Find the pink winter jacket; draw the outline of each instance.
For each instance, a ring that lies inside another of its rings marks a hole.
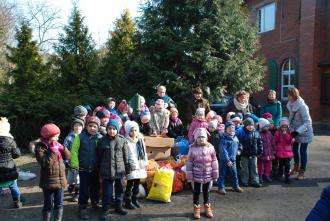
[[[292,145],[294,143],[294,139],[291,135],[289,130],[285,133],[287,134],[283,134],[278,130],[277,130],[274,135],[274,139],[276,147],[275,146],[276,153],[276,157],[279,158],[293,158]]]
[[[187,181],[190,182],[196,182],[204,184],[216,179],[219,177],[218,164],[218,163],[215,150],[213,146],[209,143],[207,145],[203,146],[198,146],[194,144],[190,147],[188,155],[188,160],[186,164],[187,177]]]
[[[197,119],[193,119],[193,120],[190,125],[188,133],[188,138],[190,143],[193,143],[194,141],[194,137],[193,132],[194,132],[196,128],[203,128],[207,129],[208,128],[208,124],[206,120],[203,120],[201,121]]]

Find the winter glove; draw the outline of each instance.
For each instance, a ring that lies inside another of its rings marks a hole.
[[[296,131],[292,131],[294,132],[291,132],[291,136],[294,138],[300,134]]]
[[[230,161],[228,161],[227,164],[227,166],[231,168],[233,165],[234,164]]]

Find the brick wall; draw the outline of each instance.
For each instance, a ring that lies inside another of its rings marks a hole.
[[[330,105],[321,105],[320,99],[321,79],[322,68],[317,67],[319,63],[326,58],[330,59],[330,23],[330,2],[326,0],[275,0],[276,6],[276,19],[275,30],[260,34],[262,47],[260,52],[266,57],[266,61],[275,60],[277,64],[279,73],[278,86],[280,93],[281,67],[285,59],[290,58],[293,63],[299,64],[299,88],[302,96],[310,108],[312,119],[317,122],[324,121],[330,122]],[[257,14],[257,9],[264,5],[275,1],[267,0],[246,0],[246,4],[251,14],[251,20],[256,22]],[[265,90],[256,96],[258,98],[265,98],[268,87],[268,76],[265,72]]]

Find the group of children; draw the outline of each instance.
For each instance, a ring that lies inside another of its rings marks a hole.
[[[178,116],[178,110],[172,106],[169,110],[165,108],[165,101],[157,98],[154,105],[148,108],[143,97],[138,95],[138,107],[133,107],[123,100],[116,110],[114,98],[107,99],[105,107],[97,107],[93,112],[89,106],[78,106],[74,108],[74,117],[72,123],[72,130],[65,139],[63,145],[58,142],[60,130],[55,124],[46,124],[41,129],[41,140],[36,145],[35,155],[41,167],[40,186],[43,190],[44,198],[44,206],[42,212],[43,220],[50,220],[53,212],[56,221],[62,220],[64,191],[68,184],[68,190],[72,195],[72,201],[79,201],[79,218],[86,220],[90,218],[87,208],[89,199],[93,208],[98,209],[100,196],[102,196],[102,207],[100,215],[100,220],[106,220],[110,207],[114,206],[116,212],[124,216],[128,213],[123,207],[130,209],[141,208],[137,198],[140,180],[147,177],[145,169],[149,163],[144,142],[143,135],[160,136],[167,136],[175,138],[187,135],[190,145],[186,168],[187,172],[187,181],[192,183],[193,191],[194,217],[200,219],[200,211],[199,194],[203,191],[205,213],[208,218],[213,217],[209,196],[209,191],[213,181],[217,181],[219,194],[226,194],[225,185],[226,174],[230,173],[232,177],[232,187],[235,192],[243,192],[241,186],[249,186],[260,187],[262,183],[272,181],[271,172],[276,173],[277,178],[285,177],[285,182],[290,183],[290,160],[293,156],[291,145],[294,140],[289,131],[289,123],[287,118],[282,118],[278,130],[272,124],[271,114],[265,113],[259,120],[254,114],[245,119],[238,113],[227,113],[225,125],[221,117],[213,111],[206,113],[204,108],[197,109],[186,135],[186,130]],[[125,193],[123,183],[126,175],[127,183]],[[67,176],[64,168],[68,169]]]

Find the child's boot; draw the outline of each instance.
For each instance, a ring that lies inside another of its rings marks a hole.
[[[297,175],[297,180],[303,180],[304,178],[304,170],[300,170],[298,176]]]
[[[123,215],[127,215],[128,212],[127,211],[123,209],[122,204],[122,202],[120,202],[116,204],[115,210],[118,214]]]
[[[16,199],[18,200],[14,201],[14,207],[17,208],[22,208],[22,203],[20,199]]]
[[[211,218],[213,218],[213,213],[211,209],[210,203],[206,204],[204,204],[204,208],[206,217]]]
[[[294,168],[293,169],[290,173],[290,175],[293,175],[299,172],[299,164],[294,164]]]
[[[290,176],[291,175],[287,174],[285,176],[285,183],[290,184],[291,183]]]
[[[138,203],[138,199],[136,195],[133,195],[132,200],[133,205],[137,208],[141,208],[141,206],[139,202]]]
[[[88,220],[90,217],[90,215],[89,215],[86,207],[79,207],[79,218],[83,220]]]
[[[51,211],[42,211],[42,215],[43,221],[51,221]]]
[[[133,210],[137,208],[132,204],[132,198],[131,197],[127,197],[125,200],[125,206],[124,204],[125,208]]]
[[[261,175],[259,175],[259,183],[262,183],[260,184],[264,183],[263,178],[263,176]]]
[[[107,217],[109,210],[109,206],[104,206],[106,207],[102,207],[102,209],[99,219],[102,220],[106,220],[107,218]]]
[[[54,219],[52,220],[57,221],[62,221],[63,212],[63,208],[58,208],[60,209],[55,209],[54,212]]]
[[[198,205],[194,204],[194,218],[196,219],[200,219],[200,205]]]

